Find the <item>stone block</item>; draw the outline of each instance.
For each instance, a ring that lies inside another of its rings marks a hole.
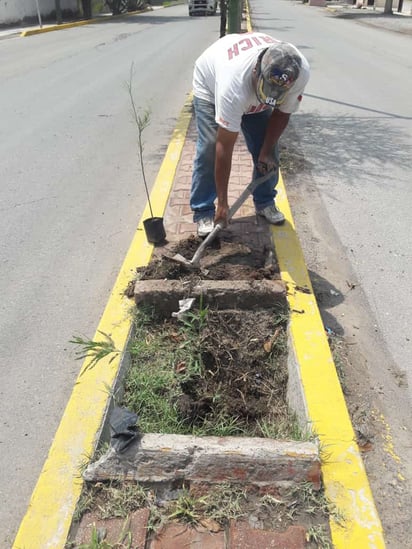
[[[266,487],[278,484],[282,485],[306,481],[311,481],[316,489],[320,486],[320,464],[317,445],[309,442],[280,441],[269,439],[242,437],[201,437],[178,435],[147,434],[122,454],[117,453],[112,449],[96,463],[90,464],[83,475],[86,480],[92,482],[115,479],[127,479],[149,484],[158,483],[171,483],[187,481],[206,483],[211,485],[226,482],[236,483],[243,486]]]
[[[252,280],[251,281],[233,280],[203,280],[190,288],[178,280],[138,280],[135,285],[135,301],[138,306],[152,306],[161,314],[168,316],[179,309],[178,301],[188,297],[195,297],[198,301],[201,295],[203,305],[216,309],[231,309],[252,310],[276,307],[280,302],[285,303],[286,289],[284,282],[277,280]]]

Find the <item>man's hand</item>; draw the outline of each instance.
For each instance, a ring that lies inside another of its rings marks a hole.
[[[270,172],[274,171],[277,166],[273,159],[273,158],[268,161],[263,161],[259,160],[256,166],[257,169],[260,174],[265,175]]]
[[[219,203],[217,206],[216,213],[214,221],[215,225],[220,224],[225,228],[228,224],[228,214],[229,210],[228,206],[219,206]]]

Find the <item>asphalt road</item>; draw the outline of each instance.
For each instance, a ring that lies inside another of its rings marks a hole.
[[[130,66],[134,63],[133,87],[136,106],[152,109],[151,124],[144,134],[146,171],[149,184],[153,183],[187,94],[190,90],[193,63],[198,54],[219,36],[219,17],[189,19],[185,5],[121,19],[23,38],[15,37],[0,41],[0,179],[1,183],[0,214],[0,292],[2,296],[0,310],[0,547],[9,547],[24,513],[81,364],[75,359],[73,346],[68,343],[74,334],[92,338],[146,202],[136,155],[136,129],[132,121],[130,102],[125,86],[130,77]]]

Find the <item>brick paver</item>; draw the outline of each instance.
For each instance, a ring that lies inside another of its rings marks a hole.
[[[86,513],[82,518],[75,537],[76,547],[83,544],[87,545],[91,543],[93,532],[95,530],[104,533],[104,540],[109,544],[116,546],[125,543],[124,547],[128,546],[126,540],[131,542],[132,549],[145,549],[147,529],[147,524],[150,513],[149,509],[139,509],[131,514],[128,518],[113,518],[104,520],[99,518],[93,513]]]
[[[196,233],[196,227],[193,221],[193,216],[189,205],[190,197],[191,178],[195,153],[196,133],[194,118],[192,118],[188,131],[169,200],[164,216],[164,221],[168,242],[172,243]],[[228,229],[221,233],[223,238],[230,231],[232,241],[238,241],[250,247],[258,247],[262,249],[267,249],[271,248],[270,232],[265,221],[256,217],[252,198],[249,197],[235,215]],[[229,202],[233,203],[252,179],[253,163],[241,133],[239,137],[235,146],[232,162],[232,168],[228,192]]]
[[[225,534],[223,531],[215,532],[211,532],[201,527],[194,528],[188,525],[182,524],[169,524],[161,530],[154,540],[148,544],[148,549],[225,549]]]
[[[251,528],[246,522],[236,522],[232,521],[229,530],[229,537],[227,549],[304,549],[306,546],[306,531],[304,527],[300,526],[291,526],[284,532],[271,531],[255,529]]]

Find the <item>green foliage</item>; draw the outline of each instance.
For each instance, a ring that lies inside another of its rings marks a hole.
[[[151,115],[151,110],[147,107],[142,114],[137,106],[134,98],[133,89],[134,62],[132,62],[130,69],[130,74],[129,79],[126,83],[126,87],[128,92],[132,109],[132,114],[137,130],[137,142],[138,146],[137,151],[143,181],[148,202],[151,215],[154,218],[151,204],[149,191],[146,176],[143,155],[144,150],[143,133],[146,128],[150,125]]]
[[[324,529],[321,525],[314,525],[316,526],[311,526],[308,530],[306,535],[306,539],[308,543],[312,543],[316,545],[318,549],[332,549],[332,545],[330,541],[328,533]]]
[[[109,361],[109,365],[113,361],[120,352],[115,346],[114,342],[111,336],[101,331],[97,331],[104,337],[104,340],[96,341],[78,336],[74,336],[69,342],[76,345],[81,349],[75,352],[76,360],[91,359],[82,372],[82,374],[88,370],[94,368],[98,363],[102,359],[113,353],[113,355]]]

